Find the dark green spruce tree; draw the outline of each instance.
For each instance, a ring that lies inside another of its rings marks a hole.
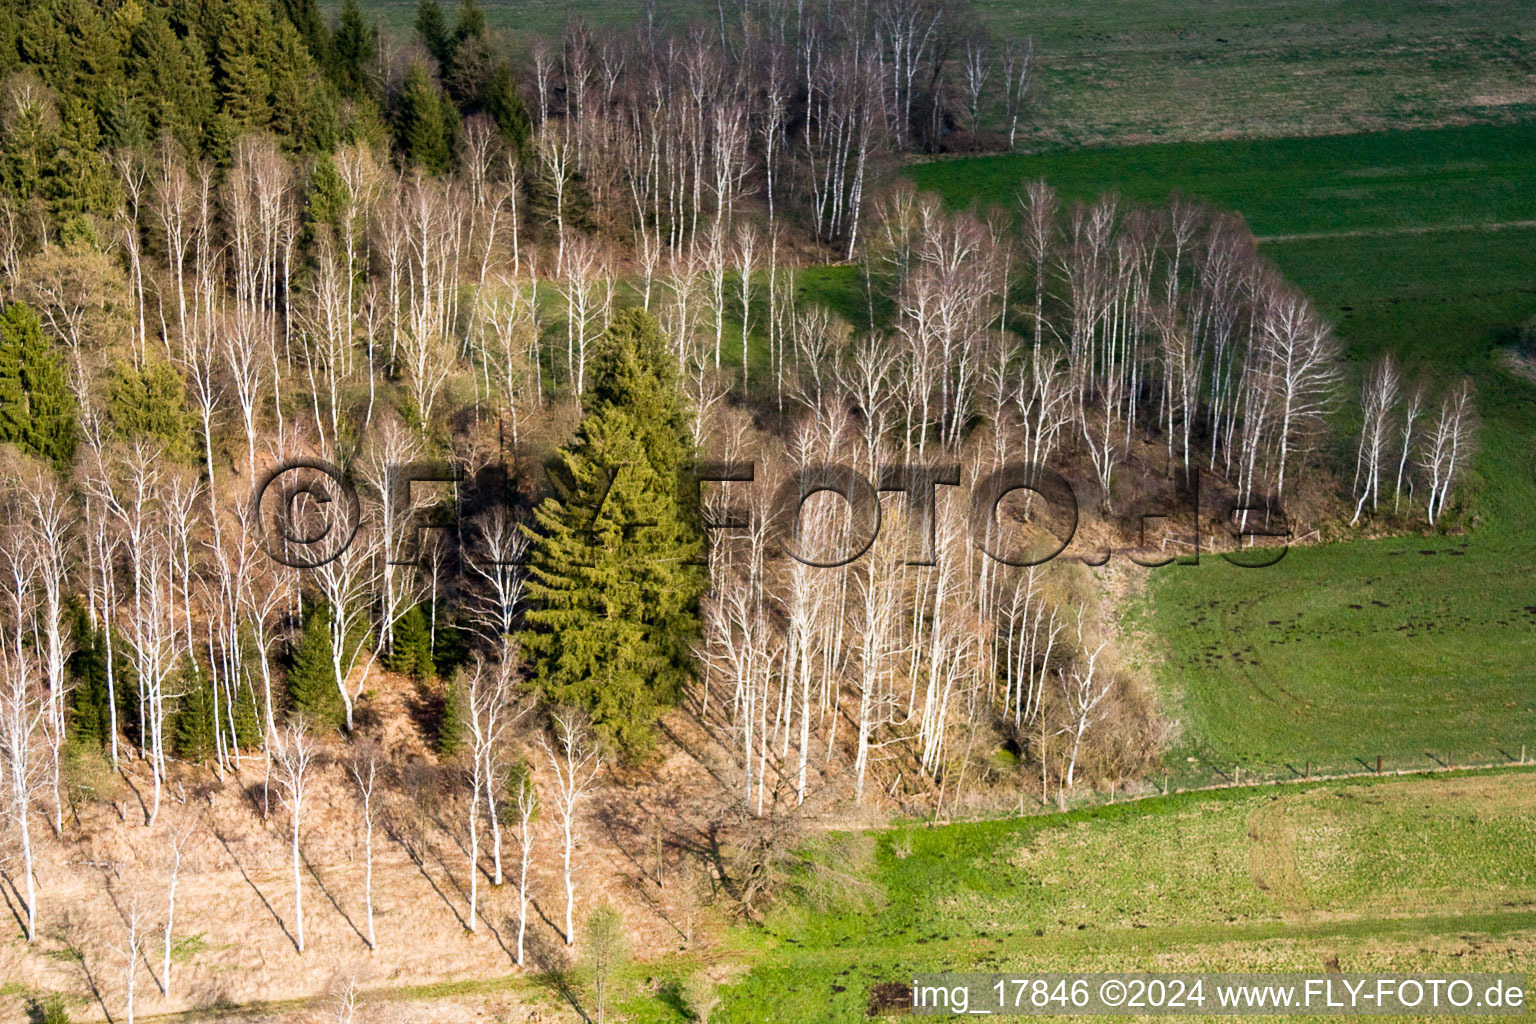
[[[439,0],[420,0],[415,25],[416,33],[425,47],[443,66],[452,59],[454,38],[448,27],[447,21]]]
[[[218,8],[220,15],[215,26],[212,57],[215,83],[219,93],[221,112],[236,132],[267,127],[271,117],[271,81],[269,52],[274,36],[270,8],[256,0],[232,0]]]
[[[336,57],[331,33],[323,18],[317,0],[278,0],[276,6],[294,26],[316,65],[322,68],[329,68]]]
[[[455,43],[460,43],[467,39],[483,37],[488,34],[488,26],[484,12],[476,0],[461,0],[456,15],[454,37]]]
[[[107,410],[109,418],[118,435],[130,439],[143,439],[158,443],[168,458],[185,462],[193,456],[195,447],[192,418],[186,407],[184,382],[170,362],[150,361],[140,370],[127,365],[120,366],[108,383]]]
[[[511,65],[504,61],[498,64],[487,87],[484,105],[487,114],[493,119],[507,145],[516,153],[525,165],[533,160],[531,121],[518,89]]]
[[[0,443],[12,443],[52,462],[59,469],[70,465],[76,444],[74,397],[68,386],[62,362],[51,349],[37,314],[27,305],[19,302],[8,305],[0,316]]]
[[[302,628],[293,649],[287,675],[287,690],[291,706],[306,717],[313,725],[340,728],[345,719],[345,709],[336,685],[332,657],[333,647],[330,630],[328,609],[323,605],[314,605],[307,610]]]
[[[30,204],[40,202],[44,175],[50,170],[51,155],[57,148],[57,129],[51,123],[53,108],[51,103],[40,99],[34,103],[15,103],[9,117],[0,122],[0,186],[14,205],[23,209]]]
[[[430,628],[421,605],[417,603],[404,613],[394,626],[387,663],[390,670],[423,681],[432,677],[436,672],[433,658]]]
[[[189,665],[183,672],[180,686],[183,694],[175,716],[173,739],[177,755],[186,760],[196,762],[207,760],[215,753],[218,723],[215,713],[215,700],[212,681],[208,675]]]
[[[332,76],[343,95],[355,97],[371,93],[371,71],[377,56],[377,41],[373,28],[366,23],[362,8],[357,0],[344,0],[333,34],[334,61],[332,67]]]
[[[338,128],[333,92],[310,56],[298,31],[284,19],[274,27],[272,47],[268,56],[271,87],[271,117],[269,128],[291,148],[327,152],[335,146]]]
[[[692,500],[679,490],[679,473],[693,456],[688,414],[678,386],[675,358],[653,315],[633,309],[617,316],[596,351],[584,417],[575,440],[558,453],[552,473],[556,493],[538,505],[532,530],[529,592],[533,602],[521,640],[533,663],[533,679],[549,700],[585,708],[599,732],[630,754],[642,752],[651,744],[651,729],[662,710],[674,703],[691,672],[702,576],[697,566],[702,543]]]
[[[206,125],[212,119],[216,95],[213,86],[211,67],[199,36],[195,32],[179,37],[162,9],[150,8],[131,36],[128,71],[128,92],[143,124],[142,131],[145,142],[159,138],[162,133],[170,133],[190,155],[201,152]]]
[[[235,739],[243,752],[260,746],[263,736],[263,710],[259,702],[255,691],[249,684],[237,688],[235,697],[234,718],[234,727]]]
[[[82,101],[71,99],[65,102],[53,161],[44,189],[61,238],[65,243],[77,239],[95,242],[95,232],[85,220],[87,213],[105,218],[111,216],[117,205],[117,179],[107,160],[101,153],[102,141],[96,117]]]
[[[412,64],[402,87],[396,124],[398,144],[406,162],[432,174],[444,173],[450,166],[452,161],[451,114],[446,110],[447,104],[425,63],[417,60]]]
[[[76,639],[76,649],[70,657],[69,668],[73,683],[70,693],[70,714],[67,731],[71,741],[88,748],[98,750],[106,746],[110,738],[111,720],[110,697],[107,679],[107,647],[104,631],[93,628],[89,614],[80,606],[74,616],[73,632]]]
[[[467,706],[467,689],[462,670],[456,670],[444,681],[441,710],[435,730],[435,749],[440,756],[447,757],[455,756],[464,748],[469,727],[469,710]]]

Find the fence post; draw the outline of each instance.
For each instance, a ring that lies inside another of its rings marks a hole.
[[[1376,760],[1376,773],[1379,774],[1382,772],[1383,763],[1382,765],[1382,755],[1378,753]]]
[[[1304,778],[1309,780],[1311,775],[1311,769],[1310,760],[1305,761],[1305,774]]]

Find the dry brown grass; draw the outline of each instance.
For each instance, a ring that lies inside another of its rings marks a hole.
[[[149,778],[144,764],[124,762],[125,803],[98,801],[78,805],[61,839],[46,838],[39,853],[40,937],[31,949],[17,939],[0,946],[0,1020],[22,1020],[30,996],[66,992],[76,1019],[121,1018],[124,1002],[123,913],[137,899],[155,930],[137,985],[139,1018],[224,1006],[274,1004],[271,1009],[234,1018],[255,1021],[334,1019],[326,1008],[334,992],[352,983],[374,1003],[387,990],[405,994],[357,1020],[577,1019],[547,988],[531,981],[533,969],[515,966],[517,850],[510,834],[504,834],[503,859],[510,884],[492,888],[489,836],[482,833],[479,925],[475,935],[467,931],[469,870],[463,800],[451,767],[437,764],[407,714],[413,684],[383,674],[374,684],[370,733],[388,749],[392,765],[410,785],[390,785],[374,836],[375,952],[365,946],[362,818],[343,764],[351,750],[340,737],[324,742],[327,756],[301,836],[306,952],[296,951],[288,819],[273,788],[269,818],[263,819],[264,760],[247,757],[240,770],[217,780],[208,769],[177,765],[156,827],[147,830],[136,790],[148,800]],[[594,901],[610,900],[623,907],[633,947],[642,959],[701,947],[718,928],[718,919],[696,905],[700,894],[683,848],[697,844],[701,822],[689,818],[680,788],[699,785],[688,755],[677,751],[622,788],[598,794],[588,805],[579,860],[578,921]],[[530,945],[563,951],[559,846],[551,825],[545,825],[531,872]],[[173,962],[171,995],[163,998],[157,988],[168,877],[168,834],[191,827],[177,892],[175,937],[185,952]],[[470,982],[504,991],[455,997],[443,1004],[443,994]],[[437,985],[420,1004],[438,1007],[424,1017],[415,1011],[409,989]],[[664,822],[659,873],[652,817]]]

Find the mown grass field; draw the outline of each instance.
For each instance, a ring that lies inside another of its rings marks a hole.
[[[921,189],[941,192],[952,205],[1012,206],[1023,182],[1042,177],[1070,199],[1091,200],[1110,190],[1132,201],[1161,203],[1177,192],[1241,213],[1258,237],[1353,230],[1399,229],[1536,219],[1536,127],[1535,123],[1305,138],[1265,139],[1052,151],[1048,153],[937,160],[913,166],[907,174]]]
[[[1188,0],[1159,4],[1104,0],[977,0],[978,14],[998,35],[1034,35],[1041,58],[1040,104],[1022,139],[1030,146],[1328,133],[1519,118],[1535,110],[1536,27],[1523,3],[1470,4],[1435,0],[1278,0],[1232,3],[1221,0]],[[644,0],[481,0],[489,21],[521,49],[535,34],[558,35],[570,18],[582,18],[595,30],[631,28],[645,19]],[[704,0],[657,3],[656,20],[663,27],[718,23],[717,6]],[[413,25],[417,0],[365,0],[364,7],[402,38]]]
[[[1390,765],[1426,765],[1433,759],[1496,761],[1536,750],[1536,587],[1536,385],[1510,376],[1495,356],[1521,320],[1536,311],[1536,231],[1523,230],[1309,241],[1266,246],[1283,270],[1335,315],[1339,333],[1356,357],[1393,349],[1427,378],[1443,383],[1469,373],[1478,387],[1482,451],[1468,485],[1468,529],[1461,535],[1337,543],[1295,550],[1261,576],[1218,562],[1152,578],[1151,619],[1166,651],[1159,677],[1189,726],[1180,754],[1215,763],[1240,762],[1273,773],[1301,758],[1347,770],[1382,753]]]
[[[1444,3],[1433,0],[1256,0],[1187,0],[1158,4],[1103,0],[1019,4],[1016,0],[978,0],[978,7],[995,31],[1036,35],[1042,58],[1042,90],[1036,139],[1063,144],[1326,134],[1523,116],[1536,101],[1530,82],[1532,21],[1521,5]]]
[[[873,986],[933,971],[1080,971],[1107,970],[1398,971],[1429,970],[1525,971],[1536,942],[1536,772],[1383,779],[1191,793],[1050,816],[929,828],[915,825],[874,834],[829,835],[812,845],[795,886],[759,931],[738,933],[732,956],[756,965],[725,991],[725,1001],[711,1021],[862,1021]],[[632,1021],[684,1020],[664,999],[644,998],[625,1005]]]
[[[1090,199],[1111,186],[1132,201],[1162,203],[1175,190],[1242,213],[1286,276],[1307,292],[1334,323],[1356,370],[1371,355],[1390,350],[1438,387],[1469,374],[1478,388],[1482,451],[1466,487],[1465,532],[1379,541],[1354,540],[1295,550],[1271,569],[1243,570],[1217,560],[1153,571],[1144,621],[1158,646],[1157,675],[1170,710],[1184,727],[1169,768],[1191,782],[1234,767],[1274,777],[1312,770],[1357,771],[1381,754],[1388,768],[1517,758],[1523,744],[1536,756],[1536,591],[1529,582],[1536,567],[1536,386],[1505,371],[1498,355],[1536,307],[1536,126],[1106,149],[928,164],[911,171],[919,186],[941,190],[953,205],[1006,203],[1022,181],[1043,177],[1070,198]]]

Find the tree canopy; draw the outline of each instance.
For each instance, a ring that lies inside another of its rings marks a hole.
[[[412,64],[403,85],[396,122],[397,142],[406,163],[433,174],[443,173],[451,166],[453,153],[454,113],[422,60]]]
[[[116,431],[123,439],[152,441],[159,444],[167,457],[181,462],[191,458],[194,448],[192,421],[185,404],[185,385],[175,369],[169,362],[157,361],[136,369],[130,366],[121,367],[109,383],[107,413]]]
[[[277,7],[263,0],[204,0],[198,3],[165,0],[122,6],[97,0],[10,0],[0,21],[12,21],[14,35],[0,35],[0,74],[20,70],[32,73],[56,97],[67,98],[63,131],[79,140],[77,148],[144,146],[169,134],[190,151],[222,157],[235,134],[251,129],[273,131],[291,150],[324,151],[338,140],[338,92],[330,79],[341,78],[330,33],[312,0],[288,0]]]
[[[675,385],[676,363],[656,320],[648,312],[633,310],[619,314],[603,338],[594,368],[594,383],[576,439],[557,454],[551,473],[556,491],[535,510],[536,525],[531,531],[530,594],[534,602],[522,642],[535,666],[535,676],[551,701],[583,707],[600,733],[630,753],[642,752],[651,742],[650,730],[661,711],[675,701],[690,672],[692,647],[697,634],[701,574],[694,565],[702,547],[697,523],[682,502],[677,479],[691,453],[688,416]]]
[[[25,303],[11,303],[0,316],[0,442],[12,443],[63,468],[72,460],[77,439],[74,413],[75,401],[68,387],[62,362],[50,347],[37,314]]]

